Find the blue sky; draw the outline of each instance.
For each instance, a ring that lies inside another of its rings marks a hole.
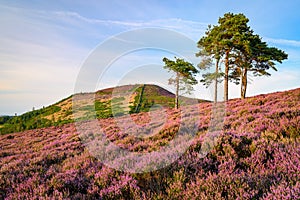
[[[289,53],[289,59],[278,66],[278,72],[273,72],[271,77],[250,78],[252,83],[248,89],[248,96],[276,91],[280,91],[300,87],[300,26],[299,1],[265,0],[241,1],[205,0],[185,1],[132,0],[88,1],[73,1],[69,0],[61,1],[32,1],[0,1],[0,115],[26,112],[32,109],[51,104],[73,93],[77,77],[83,64],[93,50],[103,42],[116,35],[132,30],[151,27],[164,28],[178,32],[195,41],[195,45],[204,32],[208,24],[216,24],[219,17],[228,12],[243,13],[250,19],[249,26],[271,46],[277,47]],[[105,78],[101,79],[95,89],[111,86],[121,83],[134,82],[136,74],[144,73],[143,80],[155,83],[160,76],[162,86],[168,87],[164,79],[168,74],[156,66],[161,64],[161,56],[174,56],[169,52],[146,50],[129,53],[110,65],[110,70],[106,71]],[[210,93],[202,85],[197,85],[195,95],[200,98],[210,98]],[[231,98],[239,97],[239,87],[232,85],[229,92]],[[191,51],[197,51],[196,46],[192,46]],[[156,70],[145,70],[152,67]],[[141,66],[139,70],[134,66]]]

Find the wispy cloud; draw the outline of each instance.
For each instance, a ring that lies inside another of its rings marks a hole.
[[[107,26],[117,26],[125,28],[136,28],[155,27],[159,27],[179,31],[184,34],[188,35],[193,36],[193,39],[199,39],[204,33],[208,27],[208,23],[201,22],[189,20],[186,20],[178,18],[172,18],[160,19],[144,21],[133,21],[111,20],[104,20],[92,18],[88,18],[83,16],[76,12],[57,11],[59,12],[52,12],[55,16],[61,19],[66,21],[75,20],[75,21],[79,20],[86,23]],[[281,39],[277,39],[268,37],[264,37],[264,40],[269,43],[282,45],[296,47],[300,47],[300,41],[295,40]]]
[[[56,11],[58,12],[51,12],[48,14],[54,15],[58,19],[68,22],[79,23],[78,21],[92,25],[106,26],[111,27],[117,27],[122,28],[126,30],[129,29],[138,28],[157,27],[169,29],[179,31],[184,34],[186,34],[193,37],[193,39],[199,39],[202,34],[204,33],[207,28],[208,24],[207,23],[199,22],[177,18],[171,18],[151,20],[130,21],[114,20],[105,20],[85,17],[76,12]]]
[[[269,38],[265,37],[267,38],[263,38],[270,46],[274,46],[284,50],[288,55],[288,60],[283,61],[285,62],[285,68],[287,64],[292,68],[298,68],[300,63],[300,41],[295,40],[279,39]]]
[[[300,41],[294,40],[280,39],[268,38],[264,38],[264,40],[268,42],[273,44],[277,44],[287,46],[296,47],[300,48]]]

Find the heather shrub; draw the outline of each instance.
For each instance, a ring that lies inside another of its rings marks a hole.
[[[0,199],[202,199],[300,199],[300,154],[299,135],[300,125],[299,110],[300,106],[299,95],[300,89],[283,93],[276,93],[268,95],[262,95],[241,101],[236,99],[228,102],[226,109],[226,116],[219,137],[215,138],[215,145],[204,157],[200,150],[206,147],[203,143],[210,125],[210,115],[211,103],[199,103],[199,113],[198,118],[185,123],[197,122],[198,130],[194,137],[191,145],[181,157],[171,164],[158,170],[150,171],[133,174],[110,168],[98,160],[85,148],[83,141],[90,142],[100,137],[96,126],[92,122],[85,125],[91,129],[79,135],[74,124],[68,124],[61,126],[33,130],[0,136]],[[161,124],[159,120],[151,122],[151,126],[141,129],[126,122],[126,118],[119,117],[123,129],[112,119],[100,119],[99,123],[109,140],[123,149],[127,149],[131,152],[155,152],[173,140],[179,130],[180,112],[169,109],[167,113],[167,119],[165,124]],[[140,121],[138,126],[143,127],[150,123],[146,112],[130,116],[136,121]],[[153,163],[161,159],[161,154],[155,153],[153,157]],[[195,110],[191,110],[187,115],[194,117]],[[144,138],[137,134],[144,134]]]

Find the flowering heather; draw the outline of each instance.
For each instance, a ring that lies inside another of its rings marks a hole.
[[[66,124],[62,126],[39,129],[0,136],[0,199],[300,199],[300,147],[299,143],[300,125],[300,89],[257,96],[241,100],[235,99],[227,102],[224,124],[219,136],[213,149],[204,157],[198,156],[210,126],[211,103],[200,103],[197,110],[190,110],[190,116],[197,112],[197,133],[187,151],[175,162],[159,170],[133,174],[116,170],[105,165],[95,158],[82,143],[82,139],[92,142],[99,137],[96,127],[94,131],[87,131],[83,135],[78,133],[74,124]],[[132,119],[138,124],[139,130],[124,118],[114,119],[100,119],[99,123],[107,138],[116,145],[132,152],[153,152],[153,159],[161,160],[161,155],[154,153],[158,150],[171,142],[178,132],[181,112],[170,109],[166,111],[166,120],[162,122],[153,112],[153,120],[149,120],[150,116],[146,113],[133,114]],[[186,123],[195,123],[192,120]]]

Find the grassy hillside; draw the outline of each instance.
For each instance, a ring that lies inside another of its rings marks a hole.
[[[158,104],[164,107],[174,107],[174,95],[168,91],[158,86],[152,85],[128,85],[126,86],[121,86],[114,88],[110,88],[98,91],[95,93],[89,93],[75,94],[75,96],[83,99],[81,103],[80,110],[76,112],[76,119],[80,119],[84,120],[88,119],[92,119],[95,113],[97,118],[102,119],[108,118],[114,116],[118,116],[130,113],[147,112],[153,105]],[[73,122],[74,117],[72,102],[74,96],[73,95],[47,107],[44,107],[40,109],[28,112],[19,116],[15,116],[11,117],[5,116],[0,117],[0,134],[4,134],[8,133],[17,132],[39,128],[54,126],[65,124]],[[86,101],[93,101],[91,102],[84,102]]]
[[[299,142],[300,126],[300,89],[257,96],[241,100],[237,99],[229,101],[226,107],[226,114],[222,130],[214,148],[203,158],[198,156],[210,123],[211,103],[200,103],[196,109],[190,111],[190,116],[195,116],[198,121],[197,133],[189,149],[177,160],[173,164],[156,171],[134,174],[118,171],[104,165],[90,154],[82,143],[82,139],[76,131],[76,127],[73,123],[55,127],[32,130],[0,136],[0,199],[166,199],[300,199],[300,146]],[[102,119],[98,120],[108,139],[115,144],[132,152],[151,152],[156,151],[170,142],[176,136],[181,113],[170,108],[167,112],[168,119],[160,128],[148,137],[136,137],[121,130],[113,118]],[[149,122],[149,113],[138,113],[131,116],[138,124],[147,126]],[[85,136],[91,139],[99,137],[96,126],[93,132],[88,132]],[[161,159],[161,154],[157,154],[152,158],[155,162]],[[158,122],[154,121],[149,125],[156,128]],[[87,122],[86,127],[94,127],[93,123]],[[135,127],[128,127],[134,133]]]
[[[45,127],[48,127],[54,125],[60,125],[64,124],[68,122],[73,122],[69,119],[71,118],[64,117],[66,118],[61,118],[55,119],[54,116],[58,113],[64,112],[67,113],[67,109],[65,111],[63,106],[65,102],[71,101],[71,97],[68,97],[68,98],[61,101],[53,105],[46,107],[41,108],[43,109],[34,110],[23,114],[19,116],[4,116],[0,117],[0,133],[2,134],[27,130]]]

